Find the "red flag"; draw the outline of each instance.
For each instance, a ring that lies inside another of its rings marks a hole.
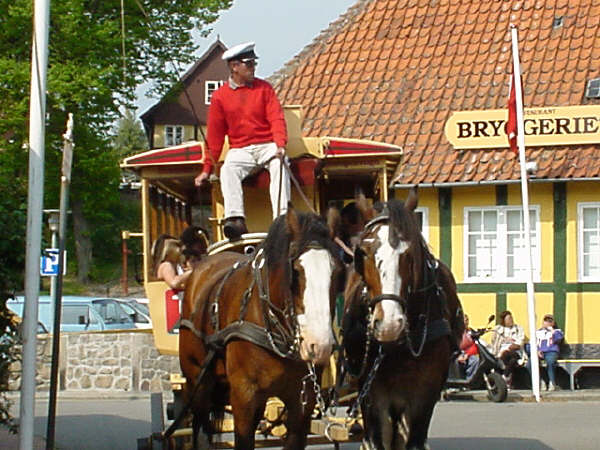
[[[517,134],[517,115],[516,94],[514,72],[511,78],[510,90],[508,102],[508,118],[505,125],[505,131],[508,138],[509,145],[511,151],[518,155]]]

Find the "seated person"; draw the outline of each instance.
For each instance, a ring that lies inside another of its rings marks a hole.
[[[556,390],[556,363],[558,359],[560,350],[560,344],[564,338],[564,334],[557,326],[553,316],[550,314],[546,314],[543,319],[542,327],[536,331],[536,338],[538,354],[539,359],[546,361],[546,369],[548,381],[547,388],[550,392]],[[541,380],[541,389],[546,389],[546,383],[544,379]],[[527,364],[528,371],[531,371],[530,359]]]
[[[514,369],[519,365],[518,361],[522,359],[522,347],[524,339],[524,331],[522,327],[514,323],[513,317],[511,312],[507,310],[500,313],[500,324],[493,328],[494,334],[492,344],[493,352],[495,356],[503,361],[505,365],[505,370],[503,375],[509,388],[511,388]]]
[[[181,267],[182,251],[182,246],[180,241],[169,235],[161,235],[156,241],[153,247],[152,253],[155,261],[155,275],[157,279],[164,280],[171,289],[180,290],[184,289],[186,280],[188,279],[191,273],[191,269],[185,270]]]
[[[467,379],[471,377],[477,367],[479,360],[479,355],[478,348],[470,333],[472,331],[469,327],[469,320],[468,315],[464,314],[464,318],[465,330],[460,345],[461,354],[458,356],[456,361],[464,368]]]
[[[187,268],[192,268],[201,260],[203,256],[207,254],[207,249],[209,245],[208,237],[206,231],[202,228],[198,226],[189,226],[181,234],[180,240],[183,245],[183,255],[185,259],[184,266]]]

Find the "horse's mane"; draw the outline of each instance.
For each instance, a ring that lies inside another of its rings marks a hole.
[[[266,239],[261,246],[265,254],[267,265],[271,269],[279,265],[283,262],[287,262],[291,236],[286,224],[286,216],[282,215],[275,220],[269,229]],[[311,213],[300,213],[296,212],[301,235],[298,245],[298,249],[300,250],[310,243],[316,243],[329,250],[333,257],[337,255],[333,241],[330,237],[329,229],[323,218]]]
[[[416,219],[416,216],[413,211],[409,211],[404,205],[404,202],[397,200],[391,200],[387,202],[390,225],[402,236],[403,240],[410,242],[415,248],[427,249],[427,246],[421,232]]]

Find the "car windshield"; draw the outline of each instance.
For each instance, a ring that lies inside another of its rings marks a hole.
[[[120,303],[121,306],[130,316],[136,318],[133,320],[137,323],[148,323],[148,319],[145,317],[149,316],[149,312],[145,311],[143,307],[141,307],[145,305],[141,305],[134,301],[128,301],[126,302],[124,301]]]

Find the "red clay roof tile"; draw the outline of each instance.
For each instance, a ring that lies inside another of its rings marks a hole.
[[[506,149],[456,151],[444,137],[444,124],[452,111],[482,108],[504,108],[506,104],[511,60],[509,20],[519,24],[525,107],[581,104],[586,81],[600,73],[600,67],[595,67],[592,58],[600,52],[600,3],[596,0],[531,0],[508,2],[467,0],[460,2],[440,0],[435,4],[413,0],[360,0],[271,79],[283,103],[292,104],[303,103],[305,108],[304,131],[312,136],[333,135],[358,138],[373,138],[402,146],[405,154],[395,179],[401,183],[474,182],[493,179],[504,180],[519,178],[518,159]],[[537,178],[592,177],[600,175],[600,146],[584,146],[527,148],[528,157],[538,159]],[[563,25],[553,28],[555,18],[563,15]]]

